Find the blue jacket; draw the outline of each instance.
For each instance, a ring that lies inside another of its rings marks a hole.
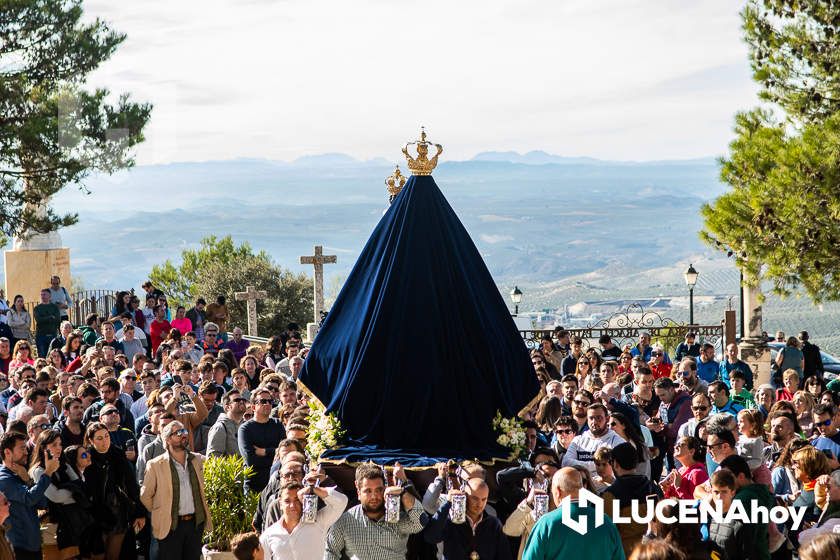
[[[706,362],[698,359],[696,363],[697,367],[697,377],[708,383],[718,380],[719,374],[719,363],[713,360]]]
[[[33,487],[28,487],[20,477],[5,466],[0,466],[0,489],[9,501],[10,505],[10,513],[7,523],[9,527],[7,534],[9,540],[15,548],[36,552],[41,550],[41,536],[37,508],[45,509],[47,504],[44,494],[50,483],[50,478],[44,474]]]

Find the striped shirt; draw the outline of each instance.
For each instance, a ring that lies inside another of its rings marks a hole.
[[[357,505],[345,512],[331,528],[327,536],[324,560],[340,560],[343,555],[352,560],[365,560],[369,559],[384,560],[405,560],[409,535],[420,532],[423,528],[421,517],[424,513],[420,500],[416,500],[409,511],[401,511],[400,520],[396,523],[386,523],[383,516],[379,521],[370,520],[364,512],[361,505]]]

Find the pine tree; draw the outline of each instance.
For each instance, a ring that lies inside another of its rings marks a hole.
[[[105,89],[85,90],[84,86],[87,76],[112,55],[125,38],[98,19],[90,23],[83,23],[81,0],[3,0],[0,4],[0,232],[10,237],[52,231],[76,222],[77,216],[71,213],[57,214],[44,206],[44,202],[67,185],[75,184],[84,190],[83,181],[93,170],[109,173],[134,165],[130,149],[143,140],[142,132],[150,117],[151,105],[133,103],[125,93],[113,103],[109,103],[110,92]]]
[[[771,281],[777,294],[788,295],[800,288],[816,302],[840,298],[840,114],[840,4],[815,0],[751,0],[742,13],[754,77],[762,86],[760,97],[775,104],[780,116],[765,108],[737,114],[735,121],[735,139],[730,145],[729,155],[722,159],[721,179],[733,189],[701,209],[705,222],[700,238],[735,259],[747,282],[754,285],[762,279]]]

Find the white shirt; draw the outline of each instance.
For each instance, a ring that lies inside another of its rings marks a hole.
[[[147,400],[147,396],[145,395],[139,398],[130,405],[130,411],[135,419],[137,419],[145,415],[148,409]]]
[[[6,311],[6,313],[0,313],[0,323],[8,323],[8,315],[9,307],[4,298],[0,298],[0,311]]]
[[[195,513],[195,507],[192,490],[186,464],[183,465],[176,460],[172,459],[178,476],[179,488],[179,496],[178,515],[189,515]],[[187,454],[187,462],[191,458]]]
[[[624,442],[622,438],[612,430],[608,429],[601,437],[594,437],[588,430],[573,439],[562,459],[562,466],[583,466],[587,468],[591,474],[595,474],[594,455],[595,451],[601,447],[607,447],[611,449]]]
[[[332,487],[324,488],[328,495],[324,498],[325,506],[318,511],[315,523],[309,524],[301,522],[289,533],[284,527],[281,519],[266,529],[260,537],[260,542],[267,555],[266,560],[321,560],[324,556],[326,536],[329,529],[341,516],[348,501],[347,497]]]

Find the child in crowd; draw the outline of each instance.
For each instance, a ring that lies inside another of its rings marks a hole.
[[[264,560],[264,552],[261,546],[257,533],[251,532],[237,535],[231,539],[230,548],[234,556],[238,560]]]
[[[737,414],[739,435],[736,447],[738,454],[746,460],[755,480],[755,472],[765,465],[765,434],[762,420],[763,418],[758,410],[743,409]]]
[[[593,485],[597,493],[601,493],[615,481],[615,476],[611,466],[611,462],[612,458],[611,451],[608,447],[604,446],[597,449],[593,456],[596,473],[592,478]]]
[[[729,381],[731,389],[730,393],[730,397],[733,402],[742,406],[746,409],[756,409],[758,408],[751,392],[745,388],[746,381],[746,377],[743,371],[734,368],[729,374]]]

